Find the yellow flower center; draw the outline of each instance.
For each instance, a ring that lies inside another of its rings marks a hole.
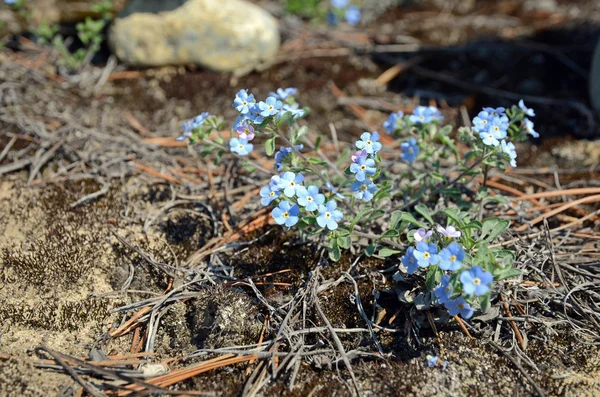
[[[484,123],[484,125],[488,123],[488,121],[484,119],[482,123],[483,125]]]
[[[289,213],[287,211],[282,214],[283,218],[287,218],[289,217]]]
[[[499,127],[498,126],[494,126],[494,131],[497,131],[495,132],[499,131]]]
[[[244,149],[244,145],[240,144],[238,145],[238,149]]]
[[[451,289],[450,285],[449,287],[448,285],[445,289],[445,291],[447,294],[450,293]]]
[[[453,262],[457,260],[457,257],[454,255],[453,255],[450,257],[450,261]]]
[[[275,108],[272,106],[268,106],[268,110],[271,111]]]
[[[423,255],[425,259],[429,259],[431,255],[429,254],[431,253],[425,252]]]
[[[421,120],[424,120],[425,117],[422,115],[418,118]]]
[[[314,199],[310,196],[307,196],[306,200],[309,202],[312,202],[313,200]]]
[[[366,165],[361,165],[360,169],[364,171],[366,169]]]
[[[249,103],[246,101],[242,101],[242,105],[245,106]]]
[[[289,184],[290,187],[294,187],[295,186],[295,182],[294,181],[290,181]]]
[[[325,215],[325,217],[328,219],[332,217],[330,216],[332,216],[330,212],[326,212]]]
[[[459,309],[464,309],[464,305],[459,303],[457,306]]]
[[[275,196],[275,192],[271,191],[269,194],[270,197],[274,197]]]
[[[363,185],[365,184],[361,185],[361,190],[366,191],[367,189],[367,185]]]
[[[368,140],[367,143],[367,145],[372,145],[372,141],[370,140]]]
[[[478,278],[474,278],[473,280],[473,284],[475,285],[479,285],[481,284],[481,280]]]

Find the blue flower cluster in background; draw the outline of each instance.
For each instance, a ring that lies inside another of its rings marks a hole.
[[[401,111],[393,113],[389,115],[387,120],[386,120],[383,125],[385,130],[387,134],[391,134],[395,131],[402,128],[403,124],[403,121],[404,113]]]
[[[204,112],[192,119],[187,121],[183,122],[183,134],[176,140],[180,141],[184,140],[190,137],[193,131],[194,130],[202,126],[210,115],[206,112]]]
[[[425,124],[429,123],[433,121],[442,121],[443,117],[438,109],[434,106],[419,106],[413,110],[413,114],[409,116],[409,121],[413,124]]]
[[[437,234],[419,228],[413,235],[416,245],[409,247],[401,259],[401,263],[409,274],[413,274],[420,269],[427,269],[432,272],[431,266],[436,266],[440,269],[451,274],[443,274],[440,285],[434,289],[434,293],[439,303],[445,306],[451,316],[460,315],[464,318],[469,318],[473,315],[474,309],[465,298],[478,297],[487,294],[490,290],[490,286],[493,281],[493,275],[479,266],[469,266],[465,261],[466,253],[463,247],[454,239],[462,236],[461,232],[452,226],[445,227],[438,226]],[[451,272],[459,272],[458,278],[461,284],[459,290],[455,291],[451,283],[452,277]]]
[[[327,18],[328,22],[332,25],[337,25],[339,19],[343,16],[347,23],[351,25],[356,25],[360,22],[361,16],[361,12],[359,8],[354,5],[350,5],[348,0],[331,0],[332,10],[327,14]]]
[[[433,106],[419,106],[414,109],[412,114],[405,117],[402,111],[391,113],[388,117],[383,126],[388,134],[392,134],[405,128],[415,127],[419,130],[426,128],[429,123],[436,123],[442,121],[443,117],[439,109]],[[401,153],[400,158],[404,161],[410,164],[415,162],[420,152],[420,148],[419,143],[416,138],[412,137],[407,141],[400,144]]]
[[[529,108],[525,105],[523,100],[520,100],[517,107],[508,110],[502,107],[495,108],[485,107],[473,120],[473,125],[472,130],[478,134],[483,144],[489,147],[494,148],[498,147],[506,156],[511,166],[516,167],[517,165],[516,160],[517,156],[515,144],[508,141],[508,136],[511,129],[518,130],[517,125],[520,125],[521,130],[535,138],[539,138],[539,134],[534,129],[534,124],[530,119],[524,116],[534,117],[535,113],[533,109]]]
[[[230,151],[242,156],[248,155],[253,149],[253,145],[249,142],[254,138],[258,128],[271,121],[281,119],[286,113],[290,113],[291,120],[297,120],[305,115],[305,111],[299,107],[295,100],[295,96],[297,92],[296,88],[279,88],[275,92],[271,92],[265,101],[257,101],[252,93],[249,93],[247,89],[242,89],[237,93],[233,103],[233,106],[239,113],[234,126],[234,129],[238,136],[230,141]],[[278,169],[280,169],[281,162],[291,151],[291,149],[287,152],[281,150],[278,159]]]
[[[408,163],[414,163],[419,153],[420,149],[415,138],[410,138],[408,141],[404,142],[400,145],[401,153],[400,158]]]
[[[495,109],[489,108],[484,108],[473,120],[473,131],[478,133],[484,144],[488,146],[498,146],[503,139],[506,138],[509,124],[509,120],[505,113],[505,108],[499,108]]]
[[[305,177],[300,173],[296,173],[288,171],[278,175],[273,176],[268,186],[264,186],[260,191],[261,203],[264,207],[270,205],[273,201],[280,200],[276,208],[272,210],[271,214],[276,223],[287,227],[291,227],[297,224],[302,217],[309,223],[311,218],[323,229],[334,230],[338,228],[338,224],[343,218],[343,213],[337,209],[337,204],[334,200],[326,201],[325,195],[319,192],[319,188],[314,185],[304,186]]]
[[[355,145],[358,150],[355,154],[351,156],[352,163],[348,169],[349,173],[354,174],[355,181],[351,184],[350,189],[354,193],[354,197],[360,200],[367,201],[371,201],[378,188],[373,181],[373,179],[377,172],[376,162],[377,154],[382,149],[382,145],[379,141],[381,136],[376,132],[370,133],[365,131],[361,136],[359,140],[356,141]]]

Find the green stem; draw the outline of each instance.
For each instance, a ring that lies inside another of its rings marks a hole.
[[[245,161],[252,165],[253,167],[262,172],[270,176],[275,175],[275,173],[266,169],[255,162],[249,159],[245,156],[242,156],[234,152],[231,152],[229,149],[222,145],[208,139],[204,139],[203,142],[212,145],[225,151],[226,152],[228,152],[236,157]]]

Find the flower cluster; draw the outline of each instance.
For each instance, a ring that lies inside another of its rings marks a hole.
[[[370,133],[365,131],[355,145],[358,150],[351,158],[352,163],[348,169],[349,173],[354,174],[355,179],[350,188],[356,198],[360,200],[369,201],[373,198],[377,188],[373,180],[377,172],[376,162],[377,154],[382,149],[382,144],[379,142],[380,136],[377,132]]]
[[[409,116],[409,121],[413,124],[426,124],[435,121],[442,121],[443,117],[440,112],[436,107],[432,106],[419,106],[413,110],[413,114]]]
[[[281,119],[288,112],[292,121],[305,116],[305,111],[299,108],[294,97],[298,91],[294,88],[280,88],[275,92],[271,92],[265,101],[256,101],[255,97],[245,89],[240,90],[234,99],[233,106],[239,113],[234,126],[234,130],[239,136],[230,140],[230,150],[235,153],[242,156],[247,155],[253,150],[253,146],[250,142],[255,136],[256,130],[271,121]]]
[[[384,128],[388,134],[392,134],[405,128],[413,132],[422,133],[423,127],[431,123],[435,123],[444,119],[441,113],[435,106],[419,106],[414,109],[412,114],[405,117],[402,111],[391,113],[383,125]],[[419,142],[415,137],[411,137],[400,145],[401,153],[400,158],[404,161],[410,164],[415,162],[420,152]]]
[[[505,109],[500,107],[495,109],[491,108],[484,108],[473,120],[473,131],[478,133],[484,144],[488,146],[494,146],[496,147],[500,145],[500,140],[506,139],[509,124],[509,120],[505,113]]]
[[[451,316],[459,315],[465,318],[471,318],[475,309],[464,299],[473,296],[477,297],[487,294],[490,290],[490,286],[493,281],[493,275],[479,266],[468,266],[465,262],[466,254],[464,248],[455,239],[460,238],[462,233],[453,226],[443,227],[438,225],[436,234],[421,228],[412,235],[416,245],[409,247],[401,259],[401,263],[409,274],[413,274],[419,269],[428,269],[428,271],[436,271],[440,269],[444,272],[441,278],[441,284],[433,291],[439,302],[445,306]],[[459,272],[460,289],[456,291],[451,282],[451,276],[445,273]],[[432,269],[433,265],[437,268]]]
[[[284,160],[290,157],[290,154],[294,152],[294,150],[290,147],[280,147],[279,151],[275,154],[275,165],[277,169],[277,171],[281,171],[283,166]],[[301,150],[305,147],[301,144],[299,145],[295,145],[296,150],[300,151]]]
[[[395,131],[403,127],[403,121],[404,113],[401,111],[397,111],[399,112],[391,113],[388,117],[388,119],[384,122],[383,126],[386,131],[387,134],[391,134]]]
[[[201,114],[190,120],[183,122],[183,134],[176,139],[179,141],[185,140],[186,138],[190,138],[194,130],[200,128],[205,122],[210,115],[206,112],[201,113]]]
[[[348,0],[331,0],[332,10],[328,13],[327,17],[329,22],[333,25],[337,25],[339,16],[343,15],[344,19],[351,25],[355,25],[359,23],[361,18],[361,13],[360,9],[356,6],[350,5]]]
[[[523,121],[523,127],[526,133],[530,135],[535,138],[539,138],[539,133],[537,133],[534,129],[534,123],[526,117],[525,117]],[[519,108],[524,112],[526,116],[533,117],[535,117],[535,112],[533,109],[529,108],[526,107],[523,100],[521,99],[518,104]]]
[[[517,156],[515,145],[508,140],[512,128],[512,136],[516,130],[520,129],[526,134],[538,139],[539,135],[534,129],[534,124],[530,119],[524,116],[534,117],[535,113],[533,109],[526,107],[523,100],[519,100],[518,107],[513,107],[513,109],[506,109],[502,107],[494,108],[485,107],[473,120],[473,126],[472,130],[479,135],[482,143],[489,148],[499,148],[504,157],[508,159],[509,163],[513,167],[517,166],[516,160]]]
[[[343,218],[343,213],[337,209],[337,203],[333,200],[326,202],[325,195],[320,193],[318,187],[314,185],[307,186],[303,185],[305,178],[301,173],[294,173],[289,171],[272,177],[269,185],[264,187],[260,190],[261,204],[267,206],[276,200],[279,200],[278,206],[272,210],[271,214],[276,223],[287,227],[291,227],[297,224],[301,217],[309,224],[313,218],[322,229],[334,230],[338,228],[338,224]]]

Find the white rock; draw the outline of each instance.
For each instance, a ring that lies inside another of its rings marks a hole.
[[[190,0],[181,6],[171,11],[155,13],[134,13],[123,18],[116,19],[110,31],[109,42],[114,52],[122,61],[135,66],[153,66],[191,64],[198,64],[219,71],[229,71],[248,70],[262,63],[267,63],[276,55],[280,42],[277,20],[268,13],[256,5],[240,0]]]

